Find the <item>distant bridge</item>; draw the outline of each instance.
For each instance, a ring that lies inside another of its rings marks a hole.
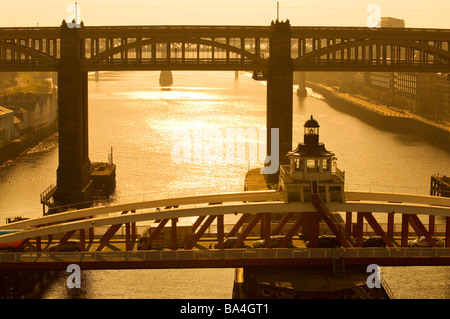
[[[344,258],[347,264],[412,265],[450,265],[450,198],[399,194],[347,192],[345,203],[333,203],[323,204],[329,211],[346,213],[346,222],[339,222],[330,213],[317,206],[315,202],[285,202],[282,191],[259,191],[182,197],[99,207],[66,212],[13,223],[0,226],[0,230],[11,229],[24,229],[19,232],[0,236],[0,243],[22,240],[29,243],[34,240],[35,244],[22,251],[0,253],[0,268],[30,268],[61,269],[74,262],[87,269],[108,268],[159,268],[240,267],[252,265],[310,265],[331,264],[333,258]],[[343,248],[318,248],[319,219],[324,220],[330,231],[340,240]],[[363,227],[365,219],[375,234],[382,237],[387,244],[386,248],[363,248]],[[300,227],[310,227],[310,249],[304,246],[288,248],[287,244],[298,234]],[[136,222],[155,222],[150,235],[137,250]],[[169,229],[171,240],[168,248],[160,251],[147,249],[164,229]],[[264,239],[264,249],[238,248],[250,239],[249,235],[258,224],[260,230],[258,238]],[[218,249],[197,248],[205,238],[205,232],[215,220],[216,224],[215,239]],[[435,234],[434,219],[438,215],[446,221],[445,228],[441,235],[445,240],[445,246],[438,248],[433,238]],[[179,247],[180,228],[176,223],[185,218],[193,219],[192,232],[187,236],[183,248]],[[430,247],[422,248],[409,248],[410,225],[418,236],[424,236]],[[125,239],[120,249],[112,251],[107,248],[116,233],[124,224],[126,231]],[[81,252],[64,252],[58,251],[72,236],[80,239]],[[40,242],[45,236],[59,245],[53,252],[43,251]],[[393,232],[393,214],[400,214],[402,218],[401,233],[395,239]],[[233,215],[237,217],[231,229],[225,232],[224,217]],[[380,226],[375,213],[385,213],[388,221],[387,229]],[[283,235],[282,243],[276,247],[271,247],[270,236]],[[109,227],[98,241],[94,238],[94,228]],[[233,247],[224,249],[224,240],[229,237],[238,237]],[[429,216],[430,222],[427,229],[418,215]],[[352,211],[357,213],[357,223],[352,223]],[[86,249],[87,243],[91,249]]]
[[[272,50],[271,46],[275,28],[268,26],[119,26],[70,28],[63,27],[0,28],[0,71],[58,71],[64,67],[64,38],[69,35],[76,38],[76,54],[80,61],[80,71],[92,71],[107,70],[111,71],[136,70],[227,70],[268,71]],[[449,50],[450,30],[445,29],[389,28],[372,29],[359,27],[294,27],[283,25],[288,47],[284,49],[287,59],[291,58],[293,71],[375,71],[398,72],[402,71],[425,72],[450,72],[450,54]]]
[[[281,164],[286,164],[286,154],[292,149],[292,91],[294,71],[375,71],[450,72],[450,29],[395,29],[387,28],[375,29],[351,27],[294,27],[287,21],[283,22],[277,21],[268,26],[115,26],[70,28],[64,21],[61,27],[35,28],[0,28],[0,71],[58,71],[58,138],[59,164],[57,172],[57,189],[52,198],[63,206],[92,200],[93,184],[91,179],[88,140],[88,71],[163,70],[237,70],[254,71],[255,79],[267,80],[267,154],[271,154],[271,128],[279,128],[279,144],[278,153]],[[277,181],[277,174],[272,174],[271,179]]]

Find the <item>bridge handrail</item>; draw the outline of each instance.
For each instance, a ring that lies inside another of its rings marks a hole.
[[[426,195],[417,195],[394,193],[370,192],[354,192],[346,191],[345,196],[346,202],[355,201],[371,201],[388,203],[409,204],[419,204],[433,206],[439,206],[450,207],[450,197],[445,197]]]
[[[400,259],[409,258],[450,258],[450,248],[438,247],[440,248],[277,248],[207,249],[177,250],[115,251],[58,252],[9,252],[0,254],[0,263],[5,262],[17,263],[26,262],[63,262],[67,260],[74,261],[93,262],[144,261],[187,261],[203,259],[210,260],[237,260],[254,259],[258,260],[277,259],[332,259],[338,252],[343,258],[358,259],[370,259],[374,261],[378,258],[382,259],[389,258],[396,258]]]
[[[165,190],[150,192],[140,193],[125,195],[115,195],[108,199],[94,199],[94,201],[84,202],[77,202],[72,205],[60,206],[54,205],[53,208],[60,211],[65,211],[76,206],[88,206],[93,204],[93,207],[109,206],[117,204],[155,200],[168,199],[176,197],[184,197],[204,195],[222,194],[235,192],[235,193],[243,191],[241,187],[231,188],[209,187],[204,188],[184,188],[172,190]],[[39,216],[42,214],[42,210],[36,210],[34,211],[29,211],[22,213],[16,213],[23,217],[28,217],[35,218],[30,215]],[[268,190],[272,192],[274,190]],[[47,187],[51,188],[52,186]]]
[[[379,278],[382,286],[389,297],[391,299],[396,299],[394,294],[392,290],[387,282],[383,276],[381,272],[379,274]]]
[[[160,208],[160,207],[192,205],[195,204],[207,204],[219,202],[246,202],[279,200],[281,197],[280,193],[274,190],[268,191],[252,191],[217,194],[197,195],[173,198],[161,199],[122,204],[108,205],[91,208],[69,211],[61,213],[43,216],[39,218],[26,220],[0,226],[0,229],[20,228],[20,229],[53,223],[59,223],[76,219],[85,219],[95,216],[121,212],[130,210]]]
[[[254,196],[250,202],[248,197],[232,198],[226,198],[230,201],[223,204],[225,198],[210,197],[210,204],[220,202],[220,205],[204,205],[200,207],[192,207],[184,207],[160,210],[148,209],[148,203],[136,203],[82,210],[58,214],[61,216],[49,215],[45,221],[51,225],[36,228],[30,227],[20,232],[0,236],[0,243],[67,232],[90,228],[127,223],[149,221],[160,219],[183,218],[216,215],[227,215],[247,213],[266,213],[309,212],[314,210],[314,206],[310,203],[286,203],[278,197],[280,193],[273,193],[274,199],[268,202],[267,193],[260,197]],[[360,203],[332,203],[328,205],[331,211],[345,212],[351,209],[359,211],[361,204],[364,210],[375,212],[389,212],[394,211],[398,213],[431,215],[450,216],[450,206],[415,205],[400,203],[378,203],[362,202]],[[31,224],[42,224],[41,219],[20,221],[0,227],[0,229],[9,229]],[[170,201],[159,201],[158,205],[152,202],[152,207],[159,206],[174,205],[178,204]],[[108,215],[112,213],[131,210],[142,210],[134,213]],[[58,222],[59,219],[66,220],[75,220],[62,223]],[[95,219],[89,219],[92,215],[98,215]],[[240,196],[248,196],[247,192]],[[208,201],[199,200],[203,203]],[[50,217],[56,218],[52,221]]]

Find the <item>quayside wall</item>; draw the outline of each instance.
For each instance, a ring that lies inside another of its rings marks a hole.
[[[323,96],[328,103],[334,108],[338,110],[356,117],[373,126],[382,130],[412,134],[426,139],[436,144],[445,149],[450,150],[450,128],[419,117],[407,115],[397,111],[388,112],[378,109],[375,105],[372,107],[367,103],[358,103],[358,99],[349,100],[331,88],[311,81],[307,81],[306,85],[315,92]]]

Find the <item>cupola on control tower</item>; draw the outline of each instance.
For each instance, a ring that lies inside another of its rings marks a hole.
[[[335,154],[326,149],[324,144],[319,142],[319,124],[312,116],[304,123],[304,142],[298,144],[297,148],[287,154],[290,165],[280,165],[279,187],[285,191],[287,202],[305,202],[310,201],[312,192],[318,194],[324,202],[344,202],[344,173],[337,168]]]

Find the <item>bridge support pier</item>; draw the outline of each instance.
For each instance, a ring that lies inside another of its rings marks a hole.
[[[297,90],[297,96],[301,97],[305,97],[307,96],[306,83],[306,76],[305,72],[296,72],[296,77],[297,83],[299,86]]]
[[[273,32],[270,41],[270,48],[269,69],[267,73],[267,154],[272,157],[272,165],[274,165],[273,161],[273,157],[277,155],[280,164],[288,164],[289,160],[286,154],[292,149],[293,93],[293,66],[291,56],[291,31],[289,22],[278,22],[272,23]],[[272,150],[271,139],[271,128],[279,128],[279,141],[278,154],[271,154]],[[274,174],[266,174],[266,181],[269,183],[278,183],[278,172]]]
[[[82,72],[80,67],[81,61],[81,50],[76,28],[70,29],[64,24],[61,29],[60,51],[61,61],[58,73],[58,132],[59,154],[59,164],[57,172],[57,190],[54,196],[55,201],[61,205],[73,205],[77,207],[88,207],[93,197],[93,183],[90,176],[90,162],[88,154],[88,72]],[[80,205],[77,203],[85,203]]]
[[[311,212],[307,213],[302,213],[303,215],[302,217],[304,221],[303,220],[302,231],[303,237],[305,241],[309,241],[310,244],[310,248],[317,248],[319,243],[319,225],[321,218],[319,213],[317,212]]]

